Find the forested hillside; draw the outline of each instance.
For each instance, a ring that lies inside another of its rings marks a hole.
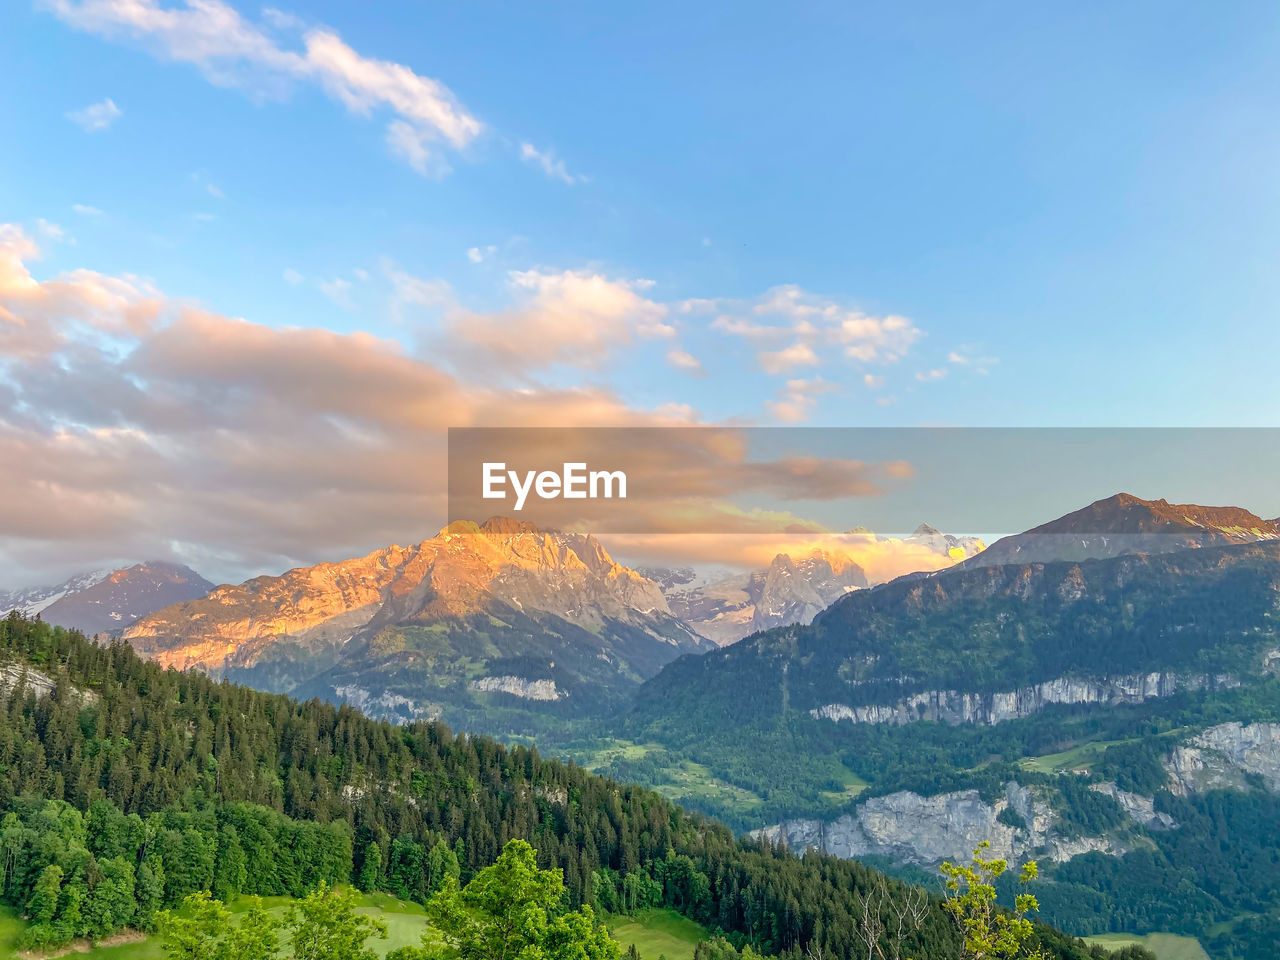
[[[0,623],[5,699],[0,734],[0,804],[3,808],[4,899],[26,909],[54,940],[76,928],[99,931],[124,922],[145,925],[156,907],[171,905],[194,888],[218,892],[298,892],[323,879],[343,878],[422,900],[453,870],[465,879],[495,860],[507,839],[523,837],[537,848],[540,866],[562,868],[571,904],[663,903],[761,952],[799,956],[807,946],[848,957],[856,944],[860,896],[884,880],[861,864],[816,855],[800,859],[767,846],[738,840],[721,824],[684,812],[646,789],[623,786],[523,748],[508,749],[486,738],[457,736],[438,723],[396,727],[315,700],[303,703],[143,662],[125,645],[97,646],[80,635],[13,616]],[[920,959],[955,957],[958,938],[936,901],[909,948]],[[1037,928],[1042,941],[1060,958],[1100,955],[1049,928]]]
[[[664,785],[679,764],[696,763],[730,787],[759,798],[755,806],[727,812],[741,829],[774,824],[792,842],[859,857],[880,856],[897,865],[936,863],[967,829],[1001,840],[1013,856],[1041,856],[1046,875],[1044,917],[1078,934],[1172,932],[1199,937],[1217,957],[1268,958],[1264,931],[1277,929],[1275,834],[1260,825],[1280,815],[1274,777],[1196,773],[1199,764],[1226,763],[1235,745],[1196,747],[1196,737],[1222,735],[1247,754],[1246,731],[1271,739],[1280,720],[1280,543],[1268,541],[1084,561],[974,566],[890,584],[843,598],[806,626],[765,631],[721,652],[678,660],[642,688],[636,708],[612,733],[648,750],[641,759],[612,761],[611,775]],[[1275,769],[1274,749],[1255,752],[1254,774]],[[711,796],[698,807],[719,816],[721,802]],[[1195,758],[1179,770],[1179,755],[1186,750]]]

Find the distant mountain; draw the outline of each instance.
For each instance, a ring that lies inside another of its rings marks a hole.
[[[57,585],[34,586],[9,592],[0,591],[0,613],[7,614],[14,609],[27,618],[42,614],[46,608],[64,597],[92,587],[112,573],[111,569],[107,568],[76,575]]]
[[[978,555],[986,549],[986,545],[980,538],[972,536],[956,536],[943,533],[926,523],[921,523],[912,534],[903,539],[906,543],[923,545],[939,555],[948,557],[957,563]]]
[[[805,624],[848,592],[868,587],[874,581],[851,555],[834,550],[817,549],[801,556],[778,553],[768,568],[711,579],[699,579],[692,569],[667,570],[658,567],[648,571],[662,586],[671,610],[700,634],[723,646],[762,630],[793,624]],[[876,537],[868,532],[856,532],[876,544],[902,544],[924,548],[954,564],[983,550],[981,539],[947,535],[924,523],[909,536],[901,539]]]
[[[760,634],[716,655],[675,663],[640,690],[641,713],[684,715],[691,700],[727,718],[740,708],[755,719],[774,709],[801,709],[822,720],[899,724],[922,720],[989,723],[1026,716],[1052,704],[1134,701],[1190,689],[1214,689],[1276,671],[1280,664],[1280,528],[1242,509],[1171,505],[1120,494],[998,543],[958,566],[927,575],[906,577],[840,598],[804,628]],[[1000,554],[1022,558],[1018,562],[990,563]],[[1056,557],[1075,551],[1097,560]],[[924,530],[920,537],[936,541],[935,531]]]
[[[142,617],[171,604],[202,596],[214,586],[189,567],[160,561],[150,561],[115,570],[107,569],[79,575],[55,586],[37,587],[0,595],[0,614],[15,609],[29,617],[39,614],[45,621],[61,626],[78,629],[89,635],[126,628]]]
[[[1165,553],[1174,551],[1280,539],[1280,520],[1264,520],[1244,508],[1172,504],[1162,499],[1150,501],[1122,492],[1030,530],[1000,540],[967,562],[967,566],[989,566],[1001,564],[1099,559],[1137,553]]]
[[[543,532],[528,523],[496,518],[483,524],[457,523],[413,547],[392,546],[342,563],[324,563],[213,590],[207,597],[166,608],[134,625],[124,636],[141,654],[179,668],[200,668],[263,687],[351,702],[372,714],[397,718],[442,717],[475,729],[511,731],[510,714],[582,715],[611,708],[622,696],[680,654],[710,650],[713,645],[674,617],[657,583],[614,561],[594,537]]]
[[[736,723],[795,710],[825,721],[901,725],[923,720],[986,724],[1028,716],[1054,704],[1104,705],[1171,696],[1179,691],[1227,689],[1276,671],[1280,664],[1280,542],[1235,545],[1165,554],[1120,556],[1092,563],[1015,564],[947,570],[927,578],[906,578],[844,597],[806,626],[763,632],[717,654],[675,662],[639,691],[639,713],[661,730],[696,713],[717,716],[730,732]]]
[[[677,583],[668,575],[666,597],[673,613],[693,629],[722,646],[769,627],[795,623],[807,623],[819,612],[850,590],[865,588],[869,582],[861,567],[849,559],[819,551],[797,559],[785,554],[778,554],[768,568],[749,573],[737,574],[706,584]]]

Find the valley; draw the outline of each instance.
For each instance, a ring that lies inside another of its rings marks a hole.
[[[1079,935],[1191,936],[1225,958],[1245,940],[1233,923],[1280,924],[1270,905],[1280,893],[1264,868],[1271,847],[1256,825],[1280,814],[1280,545],[1275,524],[1235,509],[1184,507],[1120,495],[976,553],[976,544],[923,527],[913,536],[948,558],[946,567],[871,585],[854,562],[821,553],[776,559],[766,571],[703,581],[681,570],[626,567],[593,538],[549,533],[512,520],[452,528],[421,544],[224,587],[144,616],[122,634],[131,647],[162,664],[336,703],[403,724],[437,719],[566,758],[617,781],[645,784],[670,801],[786,847],[875,863],[907,876],[965,856],[982,840],[1011,862],[1038,859],[1048,882],[1041,895],[1045,919]],[[1206,842],[1224,851],[1219,859],[1194,855]]]

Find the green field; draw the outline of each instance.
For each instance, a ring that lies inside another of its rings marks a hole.
[[[756,793],[733,785],[715,776],[706,765],[684,758],[672,757],[673,763],[663,768],[661,782],[653,783],[651,788],[675,803],[697,800],[714,804],[721,810],[733,815],[743,816],[754,812],[764,802]],[[569,750],[569,754],[575,762],[596,773],[615,759],[638,760],[655,751],[666,752],[659,744],[640,744],[626,740],[609,738],[596,742],[586,749]]]
[[[868,782],[843,766],[839,769],[844,789],[838,792],[834,791],[821,791],[819,795],[822,799],[838,807],[855,798],[870,786]]]
[[[360,895],[358,912],[379,917],[388,925],[388,938],[384,940],[370,940],[369,944],[379,956],[403,946],[418,946],[427,924],[423,907],[411,902],[400,901],[388,894]],[[65,955],[76,960],[162,960],[163,956],[159,940],[153,937],[140,941],[120,943],[114,946],[98,946],[86,949],[84,944],[74,951],[68,949]],[[0,914],[0,958],[7,960],[16,956],[15,942],[23,927],[23,923],[11,908],[5,907]],[[288,897],[263,898],[271,913],[282,919],[291,901]],[[242,900],[230,906],[234,915],[247,909],[247,903]]]
[[[694,946],[709,935],[703,927],[670,909],[652,909],[630,916],[609,916],[606,921],[611,933],[625,947],[634,943],[643,960],[692,960]],[[379,957],[398,947],[418,945],[427,926],[424,909],[418,904],[400,901],[385,893],[360,896],[359,912],[380,917],[388,925],[388,939],[369,941]],[[111,946],[99,946],[66,953],[72,960],[163,960],[159,939],[152,937],[142,941],[126,942]],[[9,960],[17,955],[15,943],[24,925],[12,908],[4,907],[0,909],[0,959]],[[291,900],[282,898],[265,898],[265,903],[273,914],[283,917]],[[232,905],[232,913],[242,913],[248,906],[243,900]]]
[[[1133,944],[1141,945],[1156,955],[1159,960],[1209,960],[1208,956],[1196,938],[1159,933],[1142,936],[1123,934],[1108,934],[1085,937],[1086,942],[1095,943],[1113,950]]]
[[[1108,747],[1133,741],[1123,740],[1085,742],[1063,752],[1034,757],[1024,758],[1018,762],[1020,767],[1027,770],[1047,774],[1058,774],[1078,769],[1087,770],[1099,759]]]
[[[610,932],[625,948],[634,944],[642,960],[658,960],[661,956],[668,960],[691,960],[697,943],[708,937],[707,931],[698,924],[669,909],[662,908],[641,911],[633,915],[612,915],[605,919]]]
[[[1142,738],[1129,738],[1114,740],[1098,740],[1081,742],[1066,751],[1034,757],[1026,757],[1018,761],[1019,766],[1026,770],[1049,774],[1058,774],[1078,769],[1087,770],[1099,759],[1108,747],[1137,742]],[[1193,728],[1184,726],[1158,734],[1158,739],[1178,739]]]

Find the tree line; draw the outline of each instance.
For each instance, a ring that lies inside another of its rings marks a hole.
[[[213,852],[209,884],[234,884],[239,872],[219,878],[220,849],[242,849],[247,867],[242,893],[258,882],[248,857],[271,850],[254,825],[307,840],[275,842],[278,883],[303,885],[334,877],[427,899],[455,870],[463,884],[497,859],[509,841],[522,838],[536,848],[538,867],[562,871],[567,907],[577,909],[601,894],[612,871],[620,897],[628,874],[647,874],[669,905],[703,922],[736,946],[798,959],[808,950],[849,957],[857,951],[861,895],[887,881],[859,863],[811,854],[799,857],[765,843],[737,839],[727,827],[687,812],[647,789],[621,785],[522,747],[508,748],[488,738],[456,735],[439,723],[393,726],[318,700],[302,702],[144,663],[125,643],[96,644],[76,633],[13,615],[0,622],[0,653],[11,660],[6,674],[13,678],[0,705],[0,809],[31,818],[36,798],[83,814],[84,846],[97,866],[85,866],[84,902],[94,899],[100,882],[128,883],[128,877],[103,869],[89,844],[88,811],[123,821],[125,833],[165,823],[160,860],[168,900],[187,888],[170,882],[163,850],[171,849],[179,876],[205,876]],[[958,942],[954,926],[936,898],[909,945],[916,960],[956,956]],[[153,845],[132,839],[100,860],[133,862],[134,901],[148,857],[155,887]],[[1081,958],[1103,955],[1045,926],[1035,934],[1056,957]],[[20,888],[29,900],[38,879],[26,871]]]

